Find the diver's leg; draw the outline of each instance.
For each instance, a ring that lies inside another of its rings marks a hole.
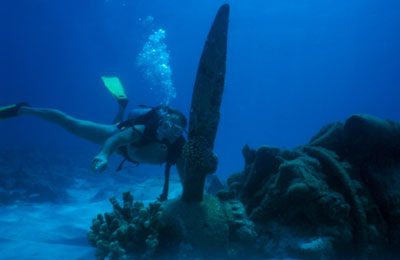
[[[117,132],[117,127],[114,125],[99,124],[91,121],[77,119],[70,116],[60,111],[55,109],[41,108],[30,107],[26,106],[22,106],[18,111],[18,115],[29,115],[38,117],[50,122],[54,123],[62,127],[69,132],[73,134],[95,143],[101,144],[105,142],[107,138],[108,138]]]
[[[118,111],[116,116],[113,121],[113,124],[116,124],[122,122],[124,120],[124,116],[126,108],[128,103],[128,99],[126,98],[124,99],[118,99]]]

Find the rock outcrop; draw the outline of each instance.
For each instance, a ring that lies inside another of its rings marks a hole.
[[[246,164],[244,172],[230,176],[228,183],[230,192],[245,205],[246,213],[258,228],[259,236],[269,238],[270,250],[283,243],[280,239],[293,238],[290,243],[286,243],[286,253],[293,257],[305,257],[309,259],[354,259],[365,259],[378,256],[391,258],[400,255],[399,242],[400,183],[400,124],[395,122],[366,115],[353,115],[344,123],[333,123],[326,126],[306,145],[287,150],[264,146],[252,151],[247,145],[243,150]],[[272,235],[278,226],[285,231],[284,238]]]

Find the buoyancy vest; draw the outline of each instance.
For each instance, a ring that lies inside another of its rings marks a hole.
[[[116,126],[122,131],[132,126],[133,130],[135,125],[144,125],[145,129],[144,132],[139,140],[128,145],[120,147],[119,150],[120,154],[126,159],[119,165],[118,170],[122,169],[122,166],[125,160],[126,160],[138,165],[140,163],[129,157],[128,146],[132,146],[137,148],[155,142],[165,144],[167,148],[167,155],[166,164],[171,165],[175,164],[181,154],[184,143],[185,144],[186,140],[183,134],[187,124],[187,118],[179,111],[167,106],[159,106],[153,108],[148,112],[135,118],[122,122]],[[171,143],[168,139],[159,137],[159,128],[161,123],[171,117],[175,119],[170,121],[171,126],[181,130],[178,137]]]

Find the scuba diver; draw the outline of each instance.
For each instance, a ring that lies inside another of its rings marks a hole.
[[[84,139],[102,145],[101,151],[95,156],[90,167],[94,171],[104,171],[107,167],[109,158],[114,152],[125,158],[121,163],[117,170],[121,170],[124,162],[127,161],[137,164],[143,163],[150,164],[161,164],[165,163],[165,178],[163,190],[159,198],[160,202],[168,198],[169,174],[171,166],[177,164],[181,154],[182,148],[186,141],[183,135],[187,124],[187,119],[182,113],[168,106],[161,106],[153,107],[141,106],[128,114],[127,120],[123,121],[125,110],[128,103],[128,99],[118,78],[112,77],[102,77],[104,84],[112,95],[117,99],[119,106],[118,112],[112,124],[101,124],[90,121],[78,119],[70,116],[59,110],[55,109],[33,107],[25,102],[9,106],[0,107],[0,120],[23,115],[28,115],[37,117],[56,124],[62,127],[69,132]],[[178,171],[180,167],[177,165]]]

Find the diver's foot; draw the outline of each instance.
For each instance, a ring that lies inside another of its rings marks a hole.
[[[128,99],[126,98],[120,98],[122,99],[117,99],[119,105],[123,108],[125,108],[126,107],[128,103]]]
[[[0,119],[4,119],[18,116],[19,109],[24,106],[26,106],[30,107],[30,105],[26,102],[22,102],[22,103],[10,105],[8,106],[0,107]]]
[[[158,199],[158,201],[162,202],[168,199],[168,195],[164,194],[161,194]]]

